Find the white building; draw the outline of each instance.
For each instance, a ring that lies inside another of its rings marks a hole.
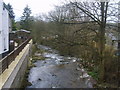
[[[11,24],[11,19],[12,17],[8,9],[7,10],[7,6],[2,2],[4,1],[0,0],[0,59],[8,53],[9,49],[9,33],[12,29]]]

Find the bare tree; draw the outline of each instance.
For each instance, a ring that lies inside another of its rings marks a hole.
[[[106,40],[105,39],[106,27],[110,26],[112,26],[107,23],[110,23],[112,20],[112,24],[113,22],[116,23],[117,19],[118,11],[117,7],[114,5],[118,5],[116,4],[115,4],[107,2],[84,2],[74,1],[70,1],[70,5],[74,5],[72,6],[75,7],[80,11],[90,18],[90,20],[88,21],[81,22],[78,24],[89,23],[95,23],[97,24],[99,28],[97,29],[94,28],[93,30],[90,26],[89,29],[90,31],[90,29],[96,32],[98,36],[99,49],[100,61],[100,78],[101,82],[104,81],[104,75],[105,71],[103,70],[105,70],[104,65],[105,62],[104,57],[105,44]],[[74,24],[76,24],[75,22]]]
[[[88,57],[92,57],[91,62],[93,59],[97,61],[97,67],[99,63],[100,79],[102,83],[105,79],[105,66],[106,62],[105,59],[106,45],[105,47],[106,41],[106,34],[108,31],[110,32],[109,28],[110,29],[118,31],[116,28],[117,27],[116,22],[118,18],[116,18],[118,14],[118,8],[115,6],[118,4],[114,4],[110,2],[85,2],[73,1],[68,2],[70,3],[65,4],[62,6],[56,6],[56,8],[54,11],[50,12],[48,17],[47,18],[50,23],[52,22],[52,25],[54,25],[56,30],[60,33],[59,34],[60,39],[58,40],[60,44],[63,44],[63,46],[68,46],[68,50],[72,53],[74,52],[69,50],[75,46],[78,48],[74,50],[80,49],[84,51],[80,52],[79,53],[79,54],[83,54],[82,53]],[[97,43],[97,49],[95,43]],[[74,53],[76,54],[75,50]]]

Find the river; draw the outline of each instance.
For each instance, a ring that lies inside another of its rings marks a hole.
[[[48,51],[41,54],[39,54],[46,58],[44,59],[46,60],[39,60],[33,64],[37,65],[36,66],[36,67],[31,68],[30,71],[28,78],[28,81],[32,84],[31,86],[27,86],[27,88],[93,88],[94,81],[91,76],[89,76],[80,63],[80,59],[78,59],[74,57],[72,57],[60,56],[58,51],[52,49],[46,46],[40,45],[39,44],[39,48]]]

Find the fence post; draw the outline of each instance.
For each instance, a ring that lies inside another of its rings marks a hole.
[[[8,62],[8,57],[7,56],[6,61],[7,69],[9,65]]]

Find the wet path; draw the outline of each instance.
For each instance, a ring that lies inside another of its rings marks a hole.
[[[42,55],[47,58],[44,60],[38,61],[35,63],[36,67],[31,68],[29,76],[28,81],[32,83],[32,86],[28,86],[27,88],[91,88],[93,87],[92,83],[93,83],[92,79],[84,70],[81,65],[78,64],[78,60],[79,62],[81,61],[76,58],[72,57],[68,57],[60,56],[57,51],[51,49],[47,47],[39,45],[40,49],[48,50],[49,51],[42,54]]]

